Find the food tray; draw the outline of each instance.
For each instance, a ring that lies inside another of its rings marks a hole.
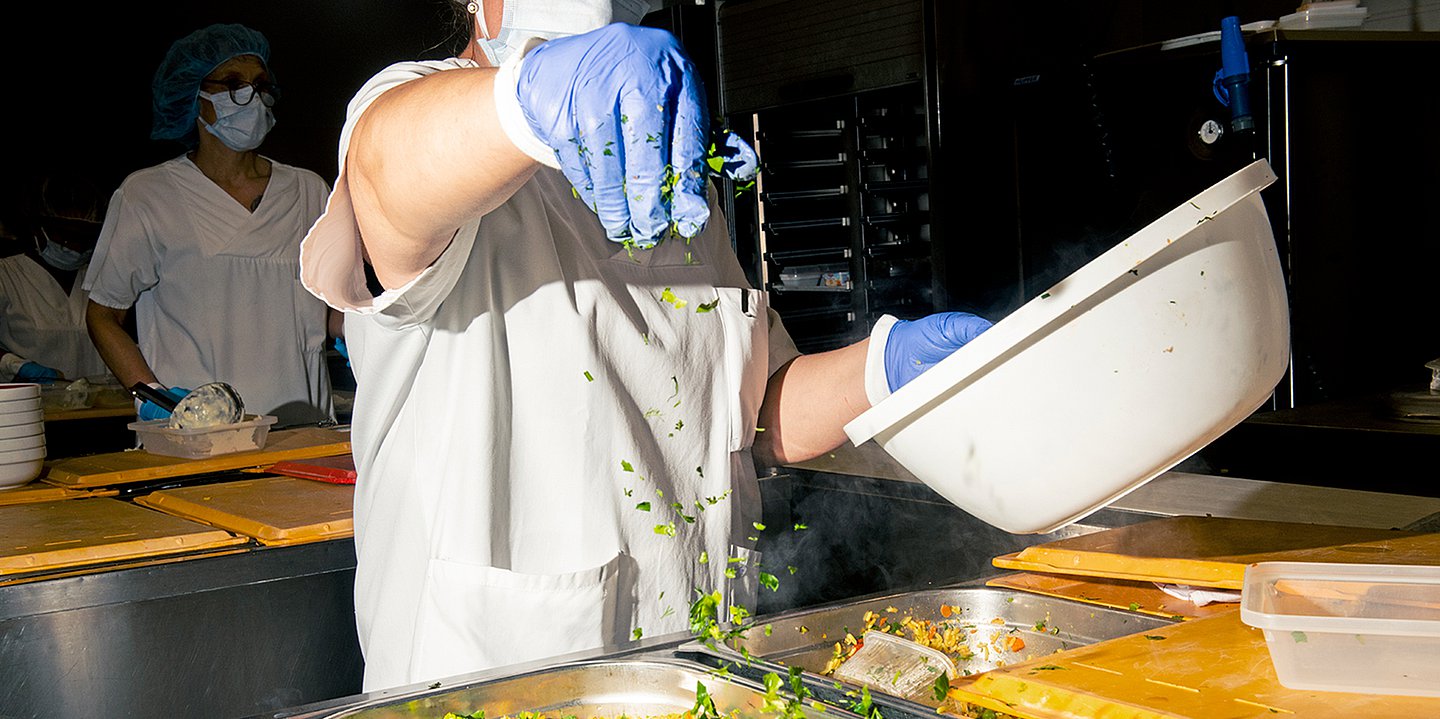
[[[782,665],[801,667],[816,697],[845,707],[857,688],[821,674],[848,630],[858,637],[865,625],[865,613],[874,612],[893,622],[905,617],[964,628],[964,653],[949,652],[963,677],[1104,640],[1175,624],[1176,620],[999,588],[972,586],[903,593],[797,611],[758,620],[759,627],[728,647],[696,655],[703,661],[727,663],[731,671],[752,678]],[[916,702],[889,695],[883,686],[870,686],[874,702],[913,715],[930,715],[941,702]],[[747,663],[742,651],[759,659]],[[1023,646],[1016,646],[1010,638],[1019,639]]]
[[[581,719],[618,718],[640,719],[680,715],[696,705],[696,685],[703,682],[719,713],[727,718],[735,711],[740,718],[769,719],[776,714],[762,710],[766,694],[761,686],[736,677],[722,678],[703,665],[666,658],[638,658],[575,663],[557,666],[498,680],[430,690],[371,701],[326,713],[304,714],[307,718],[388,719],[406,717],[442,718],[448,712],[467,714],[483,709],[487,718],[495,719],[527,712],[543,713],[549,719],[573,715]],[[854,714],[832,707],[818,708],[808,704],[799,709],[807,719],[856,719]]]
[[[1440,697],[1440,567],[1292,562],[1263,562],[1247,567],[1241,610],[1245,624],[1262,629],[1279,682],[1287,688],[1345,692]]]
[[[136,432],[139,441],[145,450],[153,454],[198,459],[240,452],[259,450],[265,448],[269,427],[277,422],[276,416],[263,416],[247,415],[246,419],[241,422],[214,427],[195,429],[176,429],[168,427],[168,419],[151,420],[129,423],[127,427]]]

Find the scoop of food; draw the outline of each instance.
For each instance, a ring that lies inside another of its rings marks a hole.
[[[213,382],[197,387],[178,402],[172,412],[167,426],[174,429],[195,429],[212,427],[236,423],[242,420],[244,409],[243,401],[236,390],[231,386],[222,382]]]

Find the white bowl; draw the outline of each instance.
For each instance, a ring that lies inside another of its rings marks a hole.
[[[43,426],[43,421],[44,417],[42,409],[37,408],[32,410],[0,414],[0,427],[7,427],[37,425]]]
[[[1276,179],[1263,159],[1226,178],[1107,251],[848,424],[845,430],[856,446],[872,438],[908,470],[954,504],[987,523],[1013,533],[1049,533],[1103,507],[1169,469],[1244,419],[1265,402],[1282,376],[1288,361],[1289,321],[1286,292],[1272,232],[1258,192]]]
[[[0,490],[10,489],[26,485],[38,477],[43,469],[43,458],[19,462],[0,464]]]
[[[38,395],[32,398],[24,398],[5,400],[0,400],[0,416],[37,409],[43,409],[41,399]]]
[[[37,421],[35,422],[6,426],[0,426],[0,440],[5,440],[23,437],[27,437],[44,434],[44,426],[42,422]]]
[[[4,383],[0,385],[0,402],[18,399],[26,399],[39,397],[41,393],[39,384],[29,383]]]
[[[19,450],[39,448],[43,449],[46,445],[45,439],[45,435],[42,433],[24,437],[20,437],[5,439],[0,439],[0,453]]]
[[[37,459],[43,459],[46,455],[45,447],[40,447],[20,449],[8,451],[0,451],[0,465],[21,462],[26,462]]]

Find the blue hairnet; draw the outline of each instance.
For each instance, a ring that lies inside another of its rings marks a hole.
[[[172,44],[157,70],[152,83],[153,106],[152,140],[173,139],[194,146],[196,139],[196,119],[198,115],[198,94],[201,80],[222,63],[241,55],[256,55],[268,66],[270,49],[268,41],[262,33],[239,24],[215,24],[194,32]]]

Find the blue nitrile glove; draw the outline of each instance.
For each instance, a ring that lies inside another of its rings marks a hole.
[[[169,418],[172,413],[168,410],[164,409],[146,399],[141,405],[137,413],[139,420],[146,421]],[[177,402],[185,397],[192,390],[184,388],[173,387],[161,390],[166,394],[174,397]]]
[[[877,322],[872,332],[866,367],[866,390],[872,404],[894,392],[990,328],[991,322],[974,314],[959,312],[941,312],[912,321],[897,320],[887,315]]]
[[[672,225],[685,238],[699,234],[709,218],[705,181],[707,150],[712,143],[703,83],[675,37],[666,31],[618,22],[588,33],[546,41],[525,55],[515,73],[516,96],[528,130],[547,147],[582,201],[596,212],[610,240],[648,247],[663,238]],[[716,147],[734,148],[735,142],[726,134]],[[727,171],[729,163],[723,161],[717,171]]]
[[[54,369],[37,363],[33,361],[28,361],[21,365],[13,378],[18,382],[41,383],[48,383],[60,378],[60,373]]]
[[[351,366],[347,345],[343,337],[336,337],[334,340],[334,347],[339,354],[345,359],[347,368]]]

